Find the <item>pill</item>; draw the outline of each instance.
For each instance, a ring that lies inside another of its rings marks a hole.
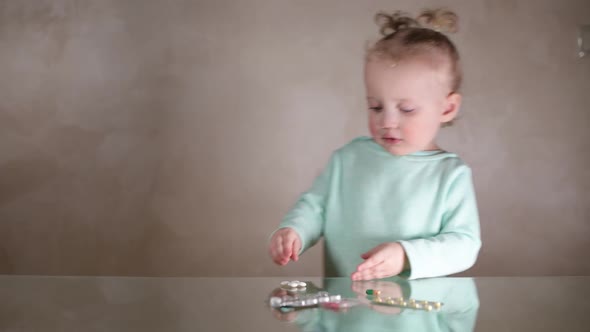
[[[367,296],[368,295],[374,295],[376,296],[381,294],[381,291],[378,290],[368,289],[366,291]]]
[[[271,307],[280,307],[283,302],[283,300],[279,297],[271,297],[270,299],[270,303]]]

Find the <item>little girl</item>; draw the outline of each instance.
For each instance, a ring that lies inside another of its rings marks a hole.
[[[442,150],[435,141],[440,127],[451,123],[457,115],[461,101],[459,90],[462,76],[456,47],[441,31],[456,32],[457,16],[450,11],[424,11],[416,20],[397,12],[392,15],[377,14],[376,19],[383,37],[368,49],[365,62],[365,82],[368,107],[368,124],[371,136],[357,138],[333,153],[328,165],[284,219],[271,237],[269,252],[275,263],[285,265],[291,260],[297,261],[300,254],[324,237],[324,273],[326,277],[351,276],[352,280],[378,279],[398,275],[412,279],[442,276],[466,270],[475,263],[481,245],[479,221],[470,168],[455,154]]]

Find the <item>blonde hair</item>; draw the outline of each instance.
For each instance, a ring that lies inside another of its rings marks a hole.
[[[452,33],[458,31],[458,16],[453,12],[442,9],[435,10],[424,10],[418,17],[413,18],[402,12],[398,11],[391,14],[380,12],[375,15],[375,21],[380,28],[380,33],[384,36],[368,49],[366,56],[367,62],[374,58],[390,60],[397,62],[413,57],[420,56],[426,57],[434,67],[447,67],[450,75],[450,82],[451,92],[457,92],[461,86],[462,76],[458,52],[454,44],[444,33]]]

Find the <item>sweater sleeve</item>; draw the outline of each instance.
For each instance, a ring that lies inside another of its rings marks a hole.
[[[316,243],[323,234],[324,224],[324,214],[326,202],[329,195],[332,179],[334,176],[338,156],[336,151],[332,156],[327,166],[315,180],[311,188],[300,196],[294,207],[289,211],[280,224],[279,229],[288,227],[292,228],[297,232],[301,239],[302,243],[301,253],[308,249]]]
[[[405,249],[410,265],[410,269],[405,276],[410,279],[414,279],[443,276],[460,272],[468,269],[475,263],[481,246],[479,218],[470,169],[463,165],[455,174],[451,181],[444,199],[444,209],[440,232],[436,236],[403,241],[399,241]]]

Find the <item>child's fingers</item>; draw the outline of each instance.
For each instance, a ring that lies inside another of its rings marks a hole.
[[[276,244],[273,249],[273,259],[276,264],[283,265],[282,262],[282,256],[281,251],[282,253],[282,247],[279,242],[279,244]]]
[[[375,255],[381,249],[381,245],[379,245],[366,252],[361,255],[361,258],[365,259],[369,259],[368,258]]]
[[[279,265],[284,265],[288,263],[290,259],[298,260],[298,253],[301,247],[300,239],[294,231],[290,229],[286,228],[277,232],[271,241],[271,245],[270,252],[274,262]]]
[[[291,257],[293,249],[292,242],[286,235],[284,238],[283,236],[282,245],[283,250],[282,253],[282,258],[287,260]]]
[[[273,244],[273,259],[276,264],[280,265],[284,265],[289,261],[285,259],[283,241],[282,236],[278,236],[274,239]]]
[[[368,280],[379,279],[385,277],[387,274],[387,265],[383,262],[369,269],[360,272],[361,276],[363,279],[361,280]]]
[[[294,261],[298,261],[299,253],[299,252],[301,249],[301,241],[298,239],[300,238],[295,238],[293,242],[292,250],[292,254],[291,257]]]
[[[386,276],[387,274],[386,267],[383,261],[377,265],[370,268],[364,269],[366,270],[357,271],[351,275],[352,279],[355,280],[369,280],[382,278]]]
[[[384,259],[379,255],[375,255],[368,258],[362,263],[358,265],[357,270],[358,272],[372,268],[378,265],[379,264],[383,263]]]

